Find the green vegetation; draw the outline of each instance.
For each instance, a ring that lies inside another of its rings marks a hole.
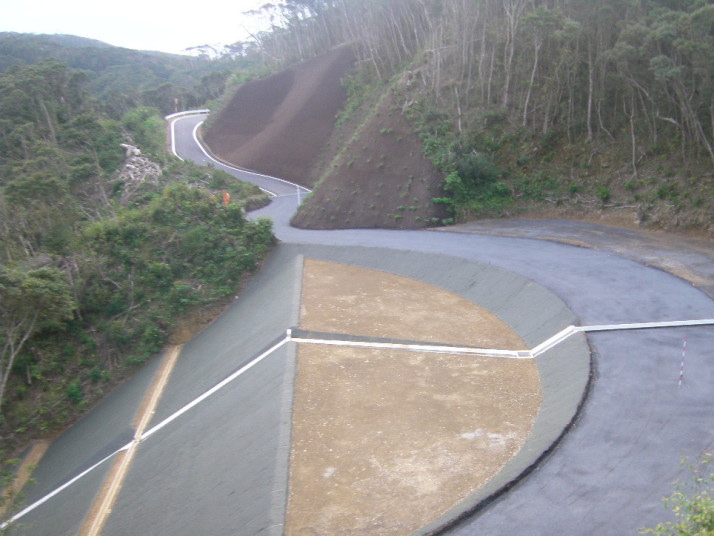
[[[673,522],[663,522],[652,528],[643,529],[641,533],[659,536],[712,536],[714,532],[714,470],[712,466],[714,459],[711,453],[704,453],[696,464],[689,465],[690,479],[676,484],[674,492],[668,497],[664,499],[665,506],[674,513],[677,521]]]
[[[272,242],[270,222],[264,219],[252,224],[245,220],[241,206],[236,204],[225,205],[206,191],[174,183],[144,207],[122,210],[114,217],[88,225],[81,235],[89,254],[102,262],[92,273],[88,273],[80,297],[83,318],[106,334],[104,339],[120,354],[124,354],[129,361],[139,362],[155,353],[163,343],[176,318],[193,306],[206,304],[234,293],[237,283],[242,275],[253,270]]]
[[[379,140],[404,140],[389,121],[394,114],[405,114],[422,140],[424,154],[444,177],[443,192],[428,194],[451,211],[447,219],[427,219],[432,225],[539,208],[566,207],[578,211],[635,205],[640,221],[714,229],[714,87],[712,80],[714,5],[704,0],[648,0],[643,2],[558,0],[544,4],[521,0],[395,0],[287,1],[261,7],[275,27],[214,57],[208,49],[196,58],[138,52],[72,37],[0,34],[0,344],[0,434],[5,445],[65,425],[136,364],[158,350],[183,314],[234,293],[240,278],[255,267],[273,240],[268,222],[247,222],[242,212],[266,201],[259,191],[220,171],[171,160],[165,149],[163,116],[175,110],[213,105],[227,88],[348,42],[355,44],[359,69],[345,80],[348,102],[337,119],[338,126],[357,124],[332,161],[332,168],[369,165],[380,178],[374,192],[346,188],[334,196],[364,197],[365,206],[392,195],[386,217],[403,223],[432,200],[413,197],[414,176],[404,169],[402,189],[383,184],[391,156],[357,141],[367,122],[379,115]],[[121,143],[140,147],[147,172],[139,177],[117,172],[126,159]],[[231,193],[231,205],[220,202],[223,191]],[[307,203],[305,210],[324,213],[324,208]]]
[[[356,43],[359,70],[347,83],[349,98],[340,120],[353,116],[360,103],[376,99],[380,93],[367,90],[388,84],[397,93],[395,113],[409,114],[424,143],[424,150],[444,177],[445,196],[438,198],[450,207],[453,219],[460,220],[525,211],[562,209],[571,214],[623,209],[636,212],[637,219],[666,227],[693,227],[711,232],[714,228],[714,118],[712,73],[714,6],[707,0],[649,0],[640,2],[561,0],[546,3],[527,0],[426,0],[422,2],[359,0],[301,2],[290,0],[283,5],[266,5],[261,9],[280,22],[280,30],[261,37],[259,52],[267,63],[288,64],[323,52],[340,42]],[[467,176],[458,161],[468,162],[477,153],[481,165],[497,169],[497,177]],[[380,134],[388,135],[390,126],[386,121]],[[627,184],[642,184],[636,190]]]
[[[219,54],[212,50],[198,48],[199,55],[185,56],[153,52],[132,50],[111,46],[98,41],[65,35],[35,35],[0,32],[0,74],[9,72],[13,69],[31,66],[50,58],[65,65],[85,78],[88,91],[97,99],[103,111],[112,118],[118,120],[130,109],[144,106],[156,108],[164,115],[174,112],[177,107],[181,110],[201,107],[220,97],[237,68],[244,72],[258,67],[259,60],[242,55],[243,44],[239,43]]]
[[[235,295],[242,277],[254,270],[273,242],[270,221],[247,222],[244,211],[267,201],[258,188],[241,182],[225,172],[169,158],[165,145],[165,123],[160,109],[145,106],[127,109],[117,121],[109,118],[86,89],[87,77],[50,58],[25,67],[15,66],[0,75],[0,387],[0,454],[5,456],[28,439],[65,426],[136,366],[160,350],[184,315]],[[130,168],[123,167],[126,157],[122,144],[141,147],[141,156],[133,155]],[[224,205],[222,193],[231,193],[231,204]]]

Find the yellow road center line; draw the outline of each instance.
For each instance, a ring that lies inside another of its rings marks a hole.
[[[99,536],[113,508],[134,457],[141,438],[155,411],[182,348],[181,345],[170,347],[161,363],[160,367],[139,408],[133,422],[136,427],[134,439],[128,449],[124,452],[120,452],[88,514],[78,536]]]

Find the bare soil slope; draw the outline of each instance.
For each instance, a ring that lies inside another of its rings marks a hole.
[[[204,140],[218,157],[238,166],[310,186],[314,181],[309,173],[315,159],[332,132],[336,114],[343,105],[346,95],[341,83],[342,78],[356,60],[350,47],[340,47],[325,55],[313,59],[266,78],[242,85],[204,135]]]
[[[292,221],[293,225],[303,228],[325,229],[344,228],[382,228],[409,229],[437,225],[447,216],[444,206],[435,204],[431,199],[444,196],[441,186],[442,178],[421,152],[422,143],[403,114],[401,104],[392,88],[386,88],[376,105],[368,103],[355,113],[355,118],[343,127],[335,131],[313,173],[320,177],[319,186],[302,206]]]
[[[441,178],[421,152],[421,142],[403,115],[392,90],[386,87],[380,101],[366,103],[338,129],[334,129],[336,116],[345,103],[346,94],[341,81],[356,60],[352,50],[345,46],[271,76],[242,85],[204,134],[204,140],[218,157],[237,166],[271,175],[315,188],[314,195],[305,203],[292,223],[298,227],[322,229],[349,228],[416,228],[435,225],[447,216],[444,207],[433,203],[432,198],[441,196]]]

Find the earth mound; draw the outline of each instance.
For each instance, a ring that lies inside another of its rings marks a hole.
[[[447,215],[444,205],[436,205],[431,199],[443,196],[441,177],[421,152],[421,141],[403,114],[398,94],[393,86],[386,87],[364,103],[335,129],[336,117],[345,104],[346,92],[341,81],[355,62],[354,51],[348,46],[342,46],[328,53],[265,78],[247,83],[239,88],[204,133],[204,140],[218,158],[240,167],[299,183],[314,189],[313,195],[303,205],[291,224],[299,227],[317,229],[360,228],[419,228],[439,224]]]
[[[219,158],[244,168],[310,186],[315,182],[309,173],[316,158],[332,132],[336,115],[344,103],[347,94],[340,81],[355,61],[355,54],[349,46],[342,46],[324,55],[307,61],[265,78],[249,82],[240,87],[204,135],[204,141]]]
[[[411,229],[439,225],[448,215],[445,206],[434,203],[432,199],[443,197],[442,177],[422,152],[422,142],[405,116],[397,89],[391,86],[384,89],[378,101],[370,100],[354,113],[354,118],[347,124],[335,130],[312,174],[320,178],[312,196],[301,206],[291,223],[296,227],[314,229],[367,228]]]

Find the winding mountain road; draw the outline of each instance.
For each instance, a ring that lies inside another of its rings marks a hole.
[[[204,113],[194,113],[190,114],[177,114],[173,117],[169,116],[171,132],[171,142],[172,152],[181,159],[191,160],[200,164],[210,165],[228,172],[242,180],[255,184],[272,196],[295,195],[308,193],[310,190],[302,186],[281,179],[242,169],[228,164],[217,159],[210,154],[208,150],[201,145],[198,138],[198,129],[208,116]]]
[[[707,326],[596,333],[588,335],[593,355],[594,375],[589,396],[576,424],[547,459],[510,491],[448,532],[457,535],[554,534],[636,534],[639,529],[669,518],[661,499],[671,493],[674,481],[688,477],[680,462],[685,458],[691,460],[714,448],[714,326]],[[273,218],[276,236],[286,243],[385,248],[446,255],[484,262],[515,272],[548,288],[568,305],[584,325],[714,318],[714,301],[688,282],[625,257],[634,257],[633,236],[628,234],[626,243],[615,232],[608,243],[608,227],[592,225],[587,228],[602,241],[593,249],[554,242],[568,225],[561,222],[556,233],[544,223],[521,222],[520,233],[538,235],[539,240],[481,235],[478,224],[458,232],[364,230],[308,231],[289,227],[289,220],[297,205],[295,197],[282,197],[251,216]],[[700,240],[697,249],[685,246],[669,253],[681,268],[688,260],[712,276],[714,245]],[[677,385],[683,341],[687,340],[687,360],[684,384]],[[494,233],[486,225],[483,233]]]
[[[448,282],[445,268],[461,263],[487,265],[519,276],[557,295],[583,326],[714,319],[714,300],[688,281],[644,264],[631,235],[625,242],[600,225],[586,228],[602,241],[595,247],[582,247],[588,240],[571,236],[581,224],[511,222],[499,231],[494,223],[428,231],[349,230],[307,231],[288,226],[304,188],[220,163],[212,163],[275,194],[270,205],[250,215],[271,217],[280,244],[232,307],[185,347],[169,372],[162,374],[171,352],[158,356],[77,424],[53,442],[24,490],[28,507],[12,517],[12,534],[59,536],[80,534],[131,535],[278,535],[283,533],[290,437],[291,382],[295,349],[285,336],[285,327],[295,326],[299,307],[295,253],[339,257],[340,261],[390,258],[420,266],[434,280]],[[451,535],[637,534],[639,528],[669,519],[660,499],[671,493],[674,481],[689,476],[679,463],[714,449],[714,325],[706,325],[587,333],[592,353],[592,376],[587,398],[572,428],[536,466],[495,499],[446,530]],[[711,289],[712,243],[703,242],[659,252],[660,260],[671,253],[680,273],[688,273],[705,290]],[[196,113],[173,121],[174,149],[179,157],[207,164],[211,157],[197,145],[196,128],[205,116]],[[115,492],[116,500],[105,509],[106,523],[94,533],[84,530],[97,499],[117,466],[131,451],[132,460]],[[163,378],[162,395],[144,404],[158,377]],[[544,312],[524,304],[520,314],[538,319]],[[683,384],[679,385],[683,341],[688,347]],[[525,239],[497,234],[538,236]],[[466,288],[475,283],[467,279],[460,282]]]

